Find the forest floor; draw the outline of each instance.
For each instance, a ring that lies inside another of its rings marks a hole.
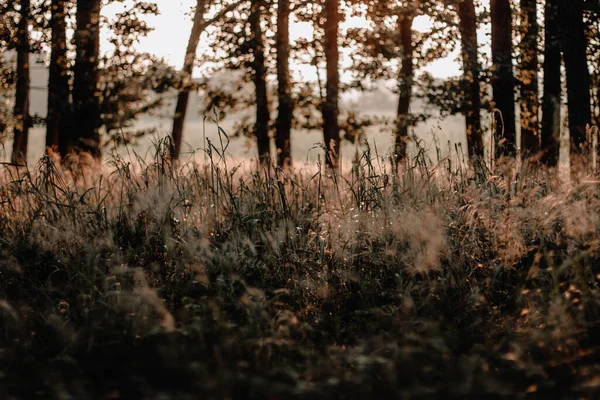
[[[134,165],[114,157],[102,173],[81,166],[61,171],[46,157],[32,170],[7,167],[0,177],[0,399],[286,399],[451,398],[598,398],[600,394],[600,195],[598,184],[580,177],[564,184],[551,169],[500,161],[493,171],[478,163],[467,168],[445,160],[430,162],[421,152],[396,176],[387,160],[380,160],[368,151],[356,158],[352,170],[337,176],[323,166],[311,172],[258,168],[241,170],[225,163],[214,147],[208,165],[171,166],[163,145],[157,146],[155,159]]]

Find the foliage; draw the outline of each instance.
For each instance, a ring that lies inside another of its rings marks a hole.
[[[102,123],[107,137],[104,142],[105,146],[133,144],[138,138],[151,134],[153,130],[133,128],[138,117],[145,114],[153,114],[165,104],[168,92],[177,83],[177,74],[174,68],[165,61],[147,53],[141,53],[134,48],[139,41],[153,30],[143,18],[149,15],[158,15],[159,9],[154,2],[143,1],[133,3],[130,7],[117,14],[113,20],[103,22],[110,33],[109,41],[112,47],[100,61],[100,79],[99,86]],[[124,0],[112,0],[109,2],[124,2]]]
[[[105,146],[131,144],[138,138],[149,133],[145,130],[134,129],[136,120],[140,115],[151,115],[164,106],[168,93],[168,89],[173,87],[177,74],[174,68],[169,65],[164,61],[146,53],[128,53],[124,54],[115,54],[102,60],[101,76],[99,84],[101,103],[101,112],[103,124],[108,140],[104,142]]]

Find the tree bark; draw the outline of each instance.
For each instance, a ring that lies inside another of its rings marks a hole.
[[[461,36],[461,42],[463,65],[463,76],[462,83],[465,94],[465,101],[464,110],[466,122],[466,129],[469,157],[483,157],[483,141],[481,127],[480,110],[481,108],[479,66],[478,59],[477,20],[473,0],[464,0],[458,5],[459,21],[459,25]]]
[[[100,118],[99,92],[98,87],[99,73],[98,69],[100,40],[100,22],[101,0],[78,0],[76,16],[77,26],[75,33],[75,42],[77,47],[74,71],[73,96],[75,129],[74,133],[75,137],[72,144],[73,148],[80,152],[88,153],[97,159],[101,158],[99,127],[101,123]]]
[[[278,100],[278,114],[276,122],[276,142],[278,166],[283,167],[291,166],[291,131],[294,106],[291,94],[291,84],[289,68],[290,47],[289,28],[290,0],[278,0],[276,46],[277,58]]]
[[[562,3],[560,22],[562,22],[560,29],[563,54],[567,81],[567,96],[569,120],[569,129],[571,141],[571,153],[580,153],[586,141],[586,126],[591,123],[591,79],[587,61],[587,45],[581,0],[569,0],[568,4]]]
[[[546,0],[545,9],[545,28],[544,37],[545,43],[543,68],[544,72],[543,87],[542,112],[542,131],[541,140],[542,162],[549,166],[554,167],[559,163],[560,143],[561,112],[560,108],[562,92],[561,81],[561,59],[560,40],[559,17],[559,5],[560,0]]]
[[[404,17],[399,20],[402,64],[400,74],[398,86],[399,86],[399,99],[397,111],[397,122],[395,140],[395,160],[397,164],[407,157],[408,130],[410,122],[409,117],[411,99],[414,79],[414,47],[412,41],[412,31],[413,17]]]
[[[69,85],[69,70],[67,52],[66,17],[65,0],[52,0],[51,7],[51,18],[50,22],[51,30],[51,56],[49,70],[48,93],[46,143],[46,150],[50,152],[59,152],[62,158],[67,155],[70,130],[65,128],[67,122],[69,118],[70,104],[69,98],[70,94]]]
[[[539,94],[538,75],[538,40],[539,28],[537,20],[537,0],[521,0],[521,38],[520,49],[521,55],[520,78],[520,107],[521,145],[525,154],[534,154],[538,152],[540,147],[539,122],[539,102],[538,98]]]
[[[328,150],[327,162],[329,166],[335,169],[338,165],[340,146],[340,133],[338,117],[339,113],[339,56],[338,39],[340,18],[339,11],[339,0],[325,0],[324,6],[325,18],[325,27],[324,48],[326,63],[326,74],[327,78],[326,87],[326,96],[324,104],[322,106],[324,139],[325,145]]]
[[[266,71],[263,36],[261,24],[262,20],[263,0],[253,0],[249,20],[252,34],[251,39],[251,46],[254,58],[252,64],[254,75],[254,82],[256,94],[256,120],[254,130],[257,142],[259,160],[261,164],[268,163],[270,158],[270,148],[269,127],[270,115],[268,105],[266,78]]]
[[[20,0],[20,18],[17,30],[18,39],[17,52],[17,65],[16,72],[17,76],[15,101],[14,110],[15,123],[12,156],[12,162],[21,164],[26,161],[28,142],[28,137],[31,120],[29,114],[30,102],[30,53],[29,34],[28,29],[30,17],[30,0]]]
[[[196,56],[196,51],[200,40],[201,34],[204,29],[204,17],[206,10],[206,0],[197,0],[196,10],[195,10],[192,28],[188,42],[182,73],[182,86],[179,91],[177,99],[175,114],[173,119],[171,156],[173,160],[179,159],[182,143],[183,131],[192,81],[192,74]]]
[[[514,77],[512,61],[512,20],[511,9],[509,0],[490,0],[490,6],[492,26],[492,48],[493,70],[492,78],[493,98],[496,107],[502,114],[494,113],[496,131],[495,136],[498,141],[502,136],[505,140],[503,144],[497,146],[497,155],[501,154],[512,157],[516,155],[515,101],[514,94]]]

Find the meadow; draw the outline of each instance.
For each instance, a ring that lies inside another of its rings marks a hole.
[[[67,399],[323,399],[410,398],[597,398],[600,392],[600,296],[600,201],[597,184],[586,163],[566,182],[554,171],[532,164],[498,159],[493,166],[480,160],[468,165],[457,157],[431,158],[420,148],[397,173],[389,159],[369,147],[356,154],[349,168],[339,173],[327,169],[321,157],[315,166],[284,170],[255,165],[237,165],[226,157],[227,138],[221,138],[194,162],[171,164],[166,141],[156,142],[150,158],[113,156],[101,170],[77,160],[63,169],[46,156],[30,167],[5,166],[0,180],[0,397],[6,399],[44,398]]]

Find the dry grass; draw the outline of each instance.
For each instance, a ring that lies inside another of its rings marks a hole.
[[[314,172],[256,168],[249,172],[224,163],[222,146],[211,147],[207,165],[191,164],[175,167],[168,162],[166,143],[158,143],[153,160],[130,163],[115,157],[102,173],[82,167],[59,171],[47,157],[33,170],[5,168],[0,188],[0,398],[74,398],[223,399],[445,397],[513,397],[596,398],[600,392],[599,346],[600,206],[597,184],[560,183],[552,170],[499,161],[492,172],[480,162],[468,168],[443,159],[432,164],[422,151],[396,176],[387,161],[367,152],[357,156],[351,171],[337,176],[321,166]]]

